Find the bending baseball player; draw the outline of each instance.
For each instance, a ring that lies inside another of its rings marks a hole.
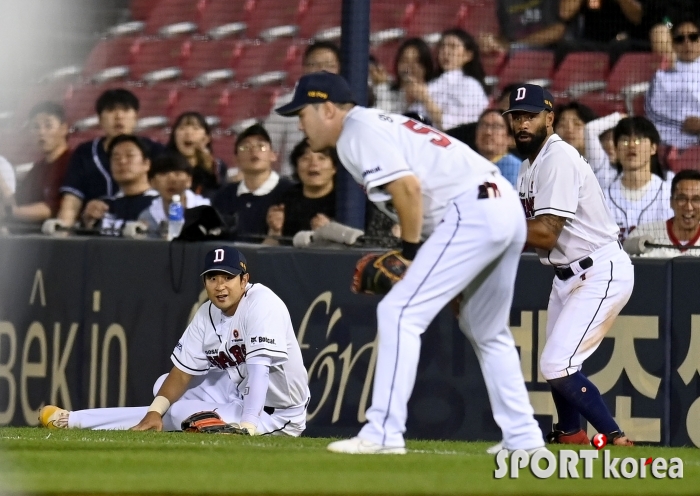
[[[209,251],[205,258],[205,267],[201,275],[209,299],[199,309],[172,353],[173,369],[159,378],[154,387],[155,398],[150,407],[101,408],[69,412],[54,406],[46,406],[40,412],[40,423],[49,428],[83,428],[87,429],[184,430],[199,432],[233,432],[245,434],[277,434],[299,436],[305,428],[306,409],[309,398],[307,374],[288,311],[283,301],[268,288],[260,284],[251,284],[244,256],[233,247],[226,246]]]
[[[408,117],[356,106],[349,87],[344,78],[323,71],[301,77],[292,102],[276,110],[282,115],[299,115],[300,124],[314,152],[335,146],[343,165],[381,209],[401,224],[402,251],[393,251],[373,261],[364,258],[358,266],[353,286],[356,291],[388,292],[377,307],[379,345],[371,406],[367,412],[368,422],[356,437],[332,443],[327,447],[332,452],[402,454],[406,452],[404,438],[408,403],[415,381],[421,345],[420,336],[439,312],[461,293],[460,327],[471,340],[482,369],[496,423],[501,427],[507,449],[542,450],[545,444],[530,404],[513,338],[507,326],[517,268],[526,234],[526,222],[515,191],[495,166],[462,143]]]
[[[512,91],[510,99],[509,113],[518,151],[528,157],[521,166],[518,178],[519,195],[527,217],[527,244],[536,249],[542,263],[554,267],[555,276],[549,301],[545,344],[540,361],[540,371],[550,384],[558,418],[553,430],[547,437],[549,442],[572,444],[589,444],[589,440],[580,423],[580,414],[599,432],[607,435],[609,444],[632,445],[613,418],[605,404],[598,389],[581,372],[582,363],[597,349],[616,318],[631,296],[634,282],[634,271],[630,260],[618,241],[619,228],[613,220],[598,182],[590,166],[577,150],[562,140],[553,130],[553,99],[551,94],[540,86],[525,84]]]

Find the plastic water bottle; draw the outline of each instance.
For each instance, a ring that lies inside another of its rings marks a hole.
[[[171,241],[179,236],[184,224],[184,209],[181,200],[180,195],[173,195],[168,212],[168,231],[167,240]]]

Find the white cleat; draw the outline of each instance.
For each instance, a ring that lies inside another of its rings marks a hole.
[[[337,453],[356,454],[406,454],[406,450],[405,447],[389,446],[382,445],[356,437],[355,437],[350,439],[338,441],[329,444],[327,448],[329,451]]]
[[[490,447],[486,450],[487,454],[495,455],[503,449],[504,449],[504,445],[503,441],[500,441],[500,442]]]
[[[51,405],[47,405],[40,410],[39,417],[39,421],[41,425],[49,429],[63,429],[68,428],[68,422],[69,412],[56,406]]]

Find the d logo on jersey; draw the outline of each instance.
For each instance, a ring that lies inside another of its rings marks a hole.
[[[224,260],[224,250],[222,249],[217,249],[215,250],[214,251],[214,258],[213,262],[216,263],[225,261]]]
[[[516,96],[515,101],[523,100],[525,98],[526,94],[526,89],[525,87],[521,87],[517,89],[517,93]]]

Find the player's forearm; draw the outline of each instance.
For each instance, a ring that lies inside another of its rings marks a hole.
[[[641,23],[643,15],[643,8],[641,4],[636,0],[617,0],[620,7],[625,17],[631,22],[636,25],[638,25]]]
[[[241,420],[241,427],[249,427],[251,424],[256,430],[264,407],[269,385],[269,361],[266,363],[251,363],[247,364],[248,376],[247,392],[244,396],[243,409]]]
[[[526,242],[528,246],[549,251],[553,249],[557,242],[558,236],[542,219],[535,217],[537,218],[527,219],[527,240]]]
[[[422,193],[420,184],[416,176],[408,175],[393,181],[385,186],[386,191],[391,195],[393,205],[398,215],[401,229],[401,238],[406,241],[412,243],[419,243],[421,239],[421,234],[423,218],[423,214]]]
[[[547,46],[560,40],[563,36],[565,31],[565,27],[563,23],[558,23],[538,31],[527,36],[519,41],[525,44],[535,46]]]
[[[77,196],[67,193],[62,197],[59,211],[57,217],[64,225],[71,226],[75,224],[83,205],[83,201]]]
[[[161,396],[167,399],[171,404],[178,400],[183,395],[187,388],[192,377],[191,375],[186,373],[175,367],[173,367],[166,378],[156,396]]]

